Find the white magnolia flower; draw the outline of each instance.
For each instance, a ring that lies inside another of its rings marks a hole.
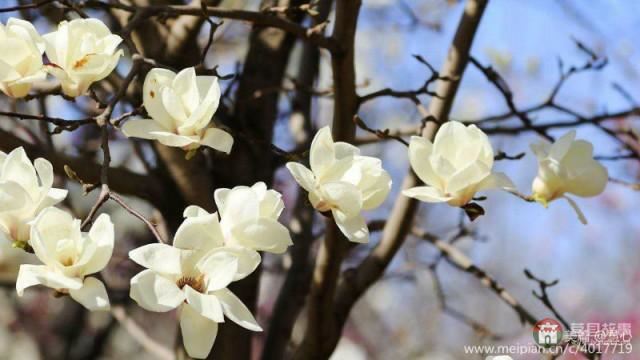
[[[114,244],[114,227],[108,215],[103,213],[97,218],[88,233],[81,232],[79,219],[75,219],[65,211],[52,207],[43,210],[34,221],[31,230],[31,245],[37,257],[44,265],[21,265],[16,283],[16,289],[19,296],[23,295],[24,289],[36,285],[43,285],[57,290],[58,292],[68,294],[75,300],[91,311],[102,310],[108,310],[110,306],[108,297],[104,284],[94,277],[86,277],[104,269],[112,255]]]
[[[106,25],[98,19],[76,19],[60,22],[56,31],[43,35],[46,46],[45,52],[50,62],[46,69],[60,81],[64,94],[71,97],[81,96],[87,91],[92,83],[103,79],[109,75],[116,67],[124,51],[116,49],[123,39],[119,36],[112,34]]]
[[[237,186],[232,189],[220,188],[215,191],[214,197],[221,219],[220,223],[226,245],[236,248],[243,248],[280,254],[284,253],[292,243],[291,237],[287,228],[277,221],[284,208],[284,203],[281,198],[281,194],[274,190],[268,190],[264,182],[258,182],[251,187],[243,186]]]
[[[125,136],[157,140],[164,145],[183,148],[189,150],[197,148],[201,145],[207,146],[225,153],[229,153],[233,144],[233,137],[224,130],[211,125],[212,118],[218,107],[221,95],[217,77],[213,76],[196,76],[195,69],[191,67],[182,70],[177,74],[167,69],[155,68],[150,71],[146,77],[143,87],[143,104],[151,119],[129,121],[121,128]]]
[[[382,168],[380,159],[360,155],[358,148],[345,142],[333,142],[330,127],[324,127],[318,131],[312,142],[310,152],[310,169],[298,163],[292,162],[287,163],[287,167],[300,186],[309,192],[309,199],[314,208],[322,212],[331,211],[334,219],[341,231],[351,242],[367,243],[369,239],[369,232],[365,220],[360,213],[364,210],[369,210],[377,207],[383,203],[391,188],[391,180],[389,174]]]
[[[573,129],[552,144],[546,141],[532,144],[531,148],[538,160],[539,168],[538,173],[532,184],[533,198],[544,205],[558,198],[565,198],[575,210],[581,221],[586,224],[586,219],[574,201],[564,194],[568,193],[583,197],[593,197],[603,192],[608,180],[608,173],[606,168],[593,158],[593,147],[590,142],[583,140],[575,140],[576,133]]]
[[[56,204],[62,201],[67,195],[67,190],[52,188],[54,178],[52,164],[43,158],[36,159],[32,165],[22,147],[15,149],[8,154],[0,152],[0,232],[11,242],[22,246],[26,245],[30,237],[30,227],[29,222],[33,220],[42,209]]]
[[[14,18],[10,18],[5,26],[0,23],[0,90],[10,97],[18,98],[26,96],[34,82],[46,79],[46,72],[43,65],[42,57],[45,47],[43,40],[39,35],[33,25],[26,21]]]
[[[409,149],[409,158],[412,169],[416,174],[426,185],[412,188],[402,191],[404,195],[426,202],[446,202],[450,205],[459,207],[468,204],[477,192],[489,189],[500,188],[511,191],[515,188],[510,179],[502,173],[492,172],[494,160],[494,153],[488,138],[481,130],[474,125],[466,126],[459,122],[451,121],[442,125],[436,135],[433,143],[423,137],[415,136],[411,138]]]
[[[226,288],[229,283],[251,273],[258,265],[260,257],[245,257],[243,252],[222,246],[224,242],[216,213],[210,214],[201,213],[198,207],[190,207],[185,210],[186,219],[177,231],[174,240],[174,246],[163,244],[150,244],[133,250],[128,254],[132,260],[148,269],[132,277],[130,295],[139,305],[147,310],[157,312],[166,312],[178,308],[180,312],[180,325],[184,345],[188,355],[194,358],[206,358],[214,343],[218,328],[218,323],[224,322],[225,316],[244,328],[254,331],[262,330],[247,307],[230,291]]]

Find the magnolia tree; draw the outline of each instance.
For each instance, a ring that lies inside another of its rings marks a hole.
[[[498,189],[545,208],[565,199],[584,225],[588,222],[575,199],[599,196],[609,180],[607,168],[594,158],[594,145],[570,128],[586,123],[598,128],[625,149],[624,158],[638,158],[637,134],[607,126],[607,120],[635,115],[638,109],[585,117],[556,102],[556,94],[569,76],[603,67],[607,62],[580,43],[587,64],[564,71],[550,97],[536,107],[519,108],[505,80],[493,69],[469,55],[487,0],[468,0],[444,65],[438,72],[422,57],[415,58],[425,66],[427,82],[415,91],[389,88],[365,94],[357,88],[354,54],[361,1],[261,1],[257,10],[218,5],[219,1],[52,1],[17,4],[0,10],[13,16],[0,25],[0,90],[4,93],[0,142],[0,222],[4,255],[18,271],[4,281],[25,301],[36,293],[53,293],[55,302],[79,303],[69,317],[64,338],[66,351],[52,356],[98,357],[112,328],[122,326],[141,347],[155,358],[181,357],[227,359],[328,358],[337,346],[352,307],[383,274],[407,237],[416,235],[435,246],[447,262],[472,275],[518,313],[520,321],[533,325],[539,320],[489,274],[476,266],[464,252],[422,228],[416,216],[419,207],[442,202],[466,214],[462,228],[493,209],[480,202]],[[466,123],[448,119],[464,71],[474,65],[503,96],[509,111],[498,116]],[[507,174],[493,170],[496,161],[523,157],[494,150],[488,134],[538,133],[540,140],[530,145],[539,167],[528,188],[518,189]],[[389,97],[413,102],[423,121],[411,128],[376,129],[358,114],[362,104]],[[223,22],[247,22],[251,28],[245,50],[234,73],[222,75],[206,56],[217,51],[216,36]],[[406,146],[403,154],[410,164],[403,181],[394,181],[380,158],[362,155],[359,145],[394,140]],[[274,146],[275,128],[284,111],[290,112],[292,151]],[[165,313],[176,324],[162,329],[175,343],[153,338],[146,312]],[[332,85],[326,92],[315,87],[321,55],[329,57]],[[116,321],[94,329],[83,321],[85,312],[110,312]],[[282,273],[282,286],[258,292],[259,279],[274,270]],[[533,115],[544,109],[555,109],[573,119],[565,122],[542,122]],[[255,316],[259,295],[274,298],[273,308],[259,322]],[[332,116],[317,117],[315,97],[330,97]],[[72,351],[85,335],[82,329],[91,329],[93,348]],[[144,234],[119,231],[119,226],[130,227],[129,217],[146,226]],[[528,273],[542,288],[540,299],[559,317],[545,292],[548,283]],[[78,208],[79,193],[94,195],[91,209]],[[125,147],[135,161],[120,162],[111,159]],[[391,204],[378,221],[373,215],[383,203]],[[521,125],[501,126],[501,120],[516,118]],[[283,111],[284,94],[293,97],[288,109]],[[266,332],[258,343],[252,341],[253,332]],[[551,137],[550,130],[565,129],[560,137]],[[73,140],[73,149],[61,145],[64,138]],[[111,271],[126,279],[118,283]],[[297,75],[288,81],[287,68]],[[585,357],[599,357],[585,350]]]

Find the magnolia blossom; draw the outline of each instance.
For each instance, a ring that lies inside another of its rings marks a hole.
[[[60,22],[56,31],[43,35],[46,46],[45,52],[50,62],[46,69],[60,81],[64,94],[71,97],[81,96],[87,91],[92,83],[104,79],[114,70],[124,51],[116,49],[123,39],[119,36],[112,34],[106,25],[98,19],[76,19]]]
[[[176,232],[173,245],[159,244],[150,244],[133,250],[128,254],[132,260],[147,268],[132,278],[130,296],[142,307],[153,312],[165,312],[178,308],[180,315],[180,325],[184,345],[188,355],[194,358],[205,358],[211,350],[218,330],[218,323],[224,322],[225,316],[244,328],[254,331],[262,330],[247,307],[230,291],[226,288],[230,283],[251,273],[257,267],[260,257],[245,256],[244,252],[225,247],[217,214],[206,214],[196,207],[190,207],[185,210],[186,219]]]
[[[411,138],[409,149],[409,158],[412,169],[416,174],[426,185],[412,188],[402,191],[404,195],[426,202],[446,202],[450,205],[460,207],[469,203],[477,192],[490,189],[499,188],[511,191],[515,188],[510,179],[502,173],[492,172],[494,153],[488,138],[481,130],[474,125],[466,126],[459,122],[451,121],[442,125],[436,135],[433,143],[423,137],[415,136]]]
[[[330,127],[324,127],[318,131],[312,142],[310,152],[310,169],[298,163],[292,162],[287,163],[287,167],[300,186],[309,192],[309,199],[314,208],[322,212],[331,211],[334,219],[341,232],[352,242],[366,243],[369,239],[369,233],[365,220],[361,215],[361,211],[375,208],[382,204],[391,188],[391,180],[389,174],[382,168],[380,159],[360,155],[358,148],[345,142],[333,142]]]
[[[8,154],[0,152],[0,232],[8,241],[24,247],[30,239],[30,223],[42,209],[56,204],[62,201],[67,195],[67,190],[52,188],[54,178],[52,164],[43,158],[36,159],[32,164],[22,147],[15,149]]]
[[[43,210],[34,221],[31,230],[31,245],[37,258],[44,264],[42,265],[21,264],[16,282],[16,289],[19,296],[23,295],[24,289],[36,285],[42,285],[55,289],[59,292],[70,296],[89,310],[108,310],[110,306],[108,297],[104,284],[94,277],[86,277],[104,269],[112,255],[114,244],[114,227],[108,215],[102,214],[97,218],[88,233],[80,232],[80,219],[75,219],[65,211],[52,207]]]
[[[9,96],[17,98],[26,96],[34,82],[46,79],[46,72],[43,67],[42,56],[45,46],[43,41],[32,24],[26,21],[14,18],[10,18],[5,26],[0,23],[0,91]]]
[[[586,140],[575,140],[576,134],[575,130],[567,133],[552,144],[546,141],[532,144],[531,148],[538,160],[539,168],[538,173],[532,184],[533,198],[544,205],[558,198],[565,198],[575,210],[582,223],[586,224],[586,219],[574,201],[564,194],[568,193],[583,197],[592,197],[602,193],[608,180],[608,173],[606,168],[593,158],[593,145]]]
[[[229,153],[233,144],[233,137],[224,130],[211,125],[212,118],[218,107],[221,95],[217,77],[213,76],[196,76],[195,69],[191,67],[183,70],[177,74],[167,69],[155,68],[150,71],[146,77],[143,87],[143,104],[151,119],[129,121],[121,129],[126,136],[157,140],[164,145],[183,148],[187,150],[197,149],[201,144],[225,153]]]

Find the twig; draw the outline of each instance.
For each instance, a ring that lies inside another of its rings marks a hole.
[[[145,350],[159,359],[170,360],[174,360],[173,352],[161,344],[152,339],[136,322],[127,315],[123,306],[112,306],[111,312],[113,316],[119,323],[129,334],[132,338],[138,342]]]

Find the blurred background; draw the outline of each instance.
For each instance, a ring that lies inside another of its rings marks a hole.
[[[554,317],[532,293],[538,285],[524,277],[525,268],[544,280],[559,280],[559,284],[547,290],[556,308],[570,323],[631,323],[635,353],[624,355],[605,355],[604,359],[640,359],[640,210],[640,192],[612,182],[600,197],[577,200],[590,223],[584,227],[566,202],[554,202],[546,209],[503,192],[491,192],[482,204],[487,214],[470,224],[459,210],[443,205],[422,205],[417,226],[445,239],[456,239],[456,246],[496,280],[538,318]],[[628,108],[640,99],[639,73],[640,2],[624,0],[493,0],[488,5],[471,53],[484,64],[490,64],[508,81],[519,109],[535,105],[547,98],[559,78],[558,58],[567,66],[583,64],[588,58],[575,44],[576,39],[610,61],[604,69],[572,76],[557,95],[557,102],[586,116]],[[442,261],[430,268],[440,255],[429,243],[410,236],[385,275],[356,305],[333,359],[483,359],[481,355],[464,354],[464,344],[532,344],[531,326],[521,326],[517,314],[474,277]],[[87,314],[69,299],[56,299],[47,291],[27,291],[25,297],[17,299],[13,285],[18,264],[32,259],[4,242],[0,246],[0,274],[4,287],[0,294],[0,359],[76,358],[151,359],[108,314]],[[452,0],[364,0],[356,40],[356,52],[358,93],[362,95],[386,87],[402,90],[419,88],[430,74],[412,55],[420,55],[438,69],[444,60],[462,11],[462,3]],[[472,121],[507,112],[504,99],[476,68],[468,66],[450,118],[457,120]],[[139,270],[127,258],[126,253],[149,236],[144,225],[116,206],[108,206],[117,228],[116,252],[105,277],[110,287],[124,289],[115,295],[126,297],[129,277]],[[527,153],[521,160],[496,162],[497,169],[510,175],[522,193],[528,193],[538,165],[528,146],[539,137],[526,132],[517,136],[491,136],[494,148],[510,154]],[[363,105],[359,114],[371,128],[410,129],[419,125],[421,117],[412,101],[382,97]],[[221,74],[233,74],[247,49],[248,24],[227,20],[217,32],[207,63],[218,66]],[[386,218],[409,166],[405,146],[392,140],[362,145],[363,152],[380,157],[395,183],[386,205],[366,215],[370,221]],[[267,325],[288,261],[287,257],[266,256],[257,319]],[[165,344],[175,340],[175,314],[151,313],[132,307],[129,311],[151,336]],[[97,134],[84,130],[52,136],[57,150],[70,154],[98,151]],[[281,97],[281,115],[276,128],[276,145],[290,149],[295,141],[291,134],[299,124],[286,91]],[[577,137],[593,142],[596,155],[606,157],[620,154],[620,146],[589,125],[577,127]],[[115,133],[112,143],[113,163],[144,172],[142,162],[132,154],[130,141]],[[604,161],[612,178],[636,184],[640,179],[638,160]],[[52,116],[78,118],[88,111],[82,100],[73,104],[56,97],[48,97],[45,105]],[[84,197],[80,187],[69,180],[70,200],[66,205],[79,216],[86,215],[97,194]],[[286,171],[279,171],[275,186],[284,195],[288,209],[292,209],[298,187]],[[313,114],[317,128],[331,122],[331,97],[320,95],[314,101]],[[317,90],[321,93],[332,86],[328,54],[323,53]],[[536,125],[568,119],[564,114],[545,110],[535,115]],[[0,127],[28,137],[31,124],[1,120]],[[374,234],[371,244],[357,249],[344,266],[356,264],[378,240]],[[257,1],[224,1],[221,7],[257,9]],[[38,113],[39,103],[11,104],[3,96],[1,105]],[[159,221],[157,213],[145,203],[132,197],[127,201]],[[608,122],[612,126],[638,128],[637,116]],[[32,12],[41,34],[53,29],[46,19]],[[125,74],[130,64],[122,60],[118,73]],[[518,119],[509,119],[499,125],[519,125]],[[264,338],[254,334],[258,352]],[[3,23],[17,12],[0,14]],[[550,132],[556,137],[564,134],[566,128]],[[454,313],[442,310],[442,298]],[[517,358],[540,358],[535,355],[513,355]],[[208,31],[203,31],[201,41],[206,44]],[[3,1],[1,7],[14,5],[14,1]],[[627,90],[624,97],[614,84]],[[295,70],[297,54],[289,66]],[[286,212],[282,222],[286,223],[291,214]],[[222,81],[223,89],[232,81]],[[294,85],[286,79],[284,87]],[[460,237],[460,223],[465,231]]]

